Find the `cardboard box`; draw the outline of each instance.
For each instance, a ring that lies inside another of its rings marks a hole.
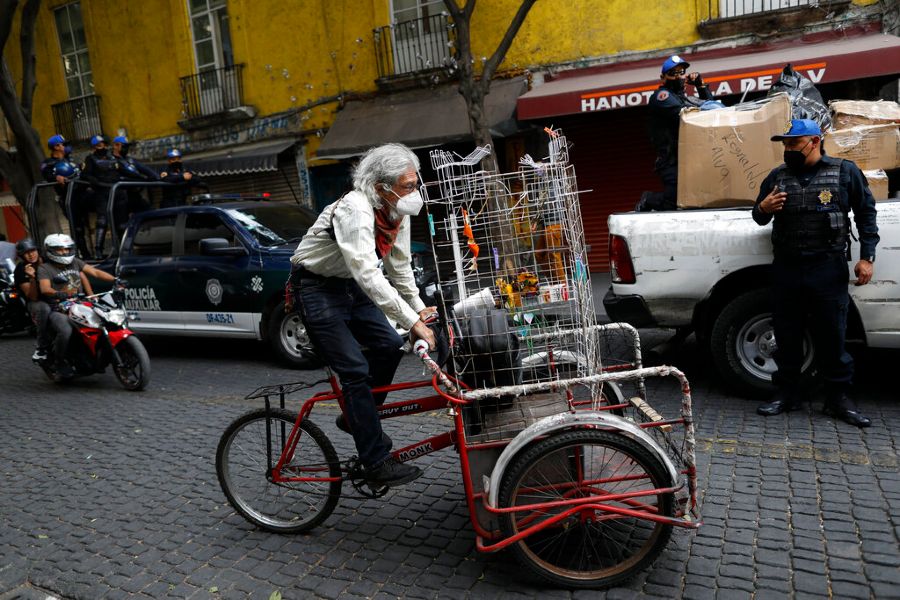
[[[873,101],[841,100],[829,102],[829,106],[834,113],[833,117],[834,129],[845,129],[860,125],[881,125],[895,123],[900,123],[900,105],[896,102],[883,100]]]
[[[826,153],[833,157],[846,159],[854,161],[861,170],[888,170],[900,167],[900,127],[896,123],[886,125],[858,126],[847,129],[834,131],[825,135],[825,147]]]
[[[888,177],[884,170],[868,170],[870,171],[862,171],[868,182],[869,188],[873,196],[876,201],[884,201],[888,199],[889,191],[889,184]]]
[[[679,134],[678,208],[702,208],[748,206],[755,202],[762,180],[783,161],[783,146],[770,140],[773,135],[782,134],[789,125],[791,117],[791,104],[786,94],[778,94],[762,101],[741,104],[723,109],[706,111],[692,110],[682,112]]]

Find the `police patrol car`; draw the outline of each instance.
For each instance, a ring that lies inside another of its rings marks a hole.
[[[310,362],[309,341],[297,312],[286,314],[284,308],[284,284],[290,269],[290,258],[298,242],[315,220],[315,212],[289,203],[249,200],[239,195],[204,195],[194,197],[194,204],[133,214],[121,243],[115,275],[127,280],[126,307],[130,314],[130,325],[137,333],[261,339],[268,341],[281,359],[294,366],[305,366]]]

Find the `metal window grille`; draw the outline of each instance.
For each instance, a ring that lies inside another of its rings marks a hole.
[[[454,62],[456,54],[456,42],[455,29],[449,15],[439,14],[395,23],[374,30],[375,51],[379,77],[386,77],[449,67]]]
[[[183,107],[183,116],[189,119],[218,114],[238,107],[243,106],[243,86],[242,77],[243,63],[220,68],[204,70],[192,75],[180,78]]]
[[[792,8],[818,5],[818,0],[708,0],[708,14],[710,19],[721,19],[739,17]]]
[[[52,110],[56,132],[68,140],[75,142],[89,140],[91,136],[101,133],[102,128],[100,110],[100,95],[89,95],[52,105]]]

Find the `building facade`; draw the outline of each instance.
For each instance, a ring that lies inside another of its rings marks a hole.
[[[32,122],[43,140],[58,132],[74,142],[76,155],[87,153],[87,141],[93,134],[124,135],[134,142],[133,155],[160,166],[167,149],[177,146],[214,191],[269,192],[275,198],[321,208],[346,190],[351,161],[368,146],[385,141],[400,141],[420,150],[428,180],[427,149],[437,145],[468,152],[472,146],[464,104],[456,89],[456,31],[440,0],[151,0],[111,3],[100,0],[44,0],[37,20],[37,87]],[[727,103],[764,93],[780,66],[792,61],[821,87],[826,99],[896,96],[897,71],[896,36],[882,33],[897,25],[884,17],[890,3],[873,0],[661,0],[638,3],[626,0],[540,0],[533,8],[503,61],[485,104],[501,166],[511,168],[522,151],[538,152],[545,126],[562,127],[573,144],[571,154],[581,183],[592,270],[606,271],[606,216],[633,207],[643,190],[658,189],[646,127],[646,100],[657,84],[661,61],[673,52],[686,55]],[[478,4],[472,23],[473,56],[486,58],[495,50],[519,4],[518,0],[494,0]],[[14,35],[3,53],[14,72],[20,63]]]

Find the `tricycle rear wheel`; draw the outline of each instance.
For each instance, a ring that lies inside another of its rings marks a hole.
[[[625,498],[607,501],[602,504],[669,516],[673,516],[674,500],[672,492],[641,495],[636,494],[670,486],[668,473],[657,457],[637,442],[621,434],[593,429],[568,430],[543,440],[521,453],[510,465],[501,481],[499,504],[501,508],[543,503],[541,508],[500,515],[500,530],[506,538],[548,520],[572,506],[547,507],[545,503],[601,494],[630,494]],[[510,547],[519,560],[533,572],[557,585],[579,588],[602,588],[621,584],[651,564],[667,544],[673,526],[645,519],[592,509],[586,507],[543,529],[538,529]]]

